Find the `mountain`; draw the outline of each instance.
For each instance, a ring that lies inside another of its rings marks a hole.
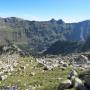
[[[79,52],[81,49],[82,44],[78,42],[74,41],[57,41],[53,44],[43,53],[44,55],[49,54],[57,55],[58,54],[63,54],[64,55],[75,52]]]
[[[65,40],[61,41],[59,40],[55,42],[45,51],[44,51],[43,55],[50,54],[56,55],[60,54],[64,55],[72,53],[76,53],[81,52],[90,51],[90,36],[88,36],[86,40],[84,42],[80,41],[73,41]]]
[[[1,42],[0,44],[6,44],[6,40],[8,40],[14,43],[20,47],[21,49],[29,51],[33,54],[41,53],[47,50],[51,45],[57,41],[62,40],[73,41],[78,42],[76,41],[85,42],[85,41],[90,34],[90,20],[88,20],[76,23],[66,23],[62,20],[61,19],[59,20],[52,19],[49,21],[31,21],[18,18],[14,17],[11,17],[7,18],[0,18],[0,42]]]

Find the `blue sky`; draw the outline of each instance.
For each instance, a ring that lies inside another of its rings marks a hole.
[[[0,17],[10,17],[14,16],[16,17],[32,20],[36,20],[40,21],[45,20],[50,20],[51,18],[55,18],[56,20],[58,19],[62,19],[67,22],[75,22],[82,21],[88,19],[90,19],[90,0],[0,0]]]

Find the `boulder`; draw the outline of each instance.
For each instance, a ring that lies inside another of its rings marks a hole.
[[[69,89],[72,84],[72,82],[71,81],[67,79],[67,80],[61,82],[58,88],[58,90],[60,90]]]
[[[4,72],[2,71],[0,71],[0,75],[4,74]]]
[[[84,85],[82,81],[81,79],[80,81],[80,79],[76,77],[72,77],[72,82],[73,86],[77,89],[75,90],[87,90],[87,89]]]
[[[52,63],[53,67],[57,67],[60,66],[56,63],[57,64],[53,64]]]
[[[22,70],[25,70],[26,67],[24,66],[20,66],[21,71]]]
[[[0,80],[4,80],[7,79],[8,76],[6,75],[2,75],[1,77],[0,75]]]
[[[89,58],[84,55],[81,55],[76,59],[76,63],[79,64],[87,64],[89,60],[87,59]]]
[[[58,61],[60,62],[58,63],[63,65],[65,63],[62,61]]]
[[[27,68],[29,65],[30,64],[26,64]]]
[[[65,70],[67,68],[65,67],[60,67],[61,70]]]
[[[14,71],[14,69],[11,65],[10,70],[10,71]]]
[[[13,74],[12,73],[8,73],[9,76]]]
[[[47,66],[49,65],[45,66],[44,66],[43,70],[52,70],[53,68],[53,66]]]
[[[35,72],[31,72],[30,75],[30,76],[34,76],[35,74]]]
[[[63,67],[68,67],[68,65],[69,64],[65,63],[64,62]]]
[[[78,73],[74,70],[72,69],[68,76],[68,79],[71,79],[73,76],[76,77],[78,76]]]

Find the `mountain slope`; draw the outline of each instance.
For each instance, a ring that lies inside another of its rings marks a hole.
[[[49,47],[44,53],[44,55],[47,54],[55,54],[53,55],[62,54],[67,54],[75,52],[79,52],[81,49],[82,44],[78,43],[79,42],[69,41],[57,41]]]
[[[11,18],[0,18],[0,42],[3,44],[5,44],[5,39],[7,39],[13,42],[23,49],[27,50],[34,54],[36,54],[40,52],[42,52],[46,50],[48,48],[55,42],[59,40],[63,40],[76,41],[85,41],[86,39],[90,34],[90,21],[88,20],[82,22],[76,23],[66,23],[62,20],[61,19],[59,20],[55,20],[53,19],[49,21],[40,21],[42,22],[36,21],[32,21],[24,20],[19,18],[13,17],[9,17]]]

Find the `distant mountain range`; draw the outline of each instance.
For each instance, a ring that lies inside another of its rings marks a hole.
[[[90,20],[88,20],[76,23],[66,23],[62,20],[61,19],[59,20],[52,19],[49,21],[33,21],[25,20],[18,18],[14,17],[10,17],[8,18],[0,18],[0,44],[3,45],[1,44],[6,44],[6,39],[12,42],[13,42],[21,48],[21,49],[26,50],[32,53],[33,54],[44,53],[42,52],[47,51],[48,47],[49,48],[55,43],[59,41],[68,41],[72,42],[72,41],[81,43],[86,41],[87,38],[90,34]],[[61,44],[57,46],[58,48]]]

